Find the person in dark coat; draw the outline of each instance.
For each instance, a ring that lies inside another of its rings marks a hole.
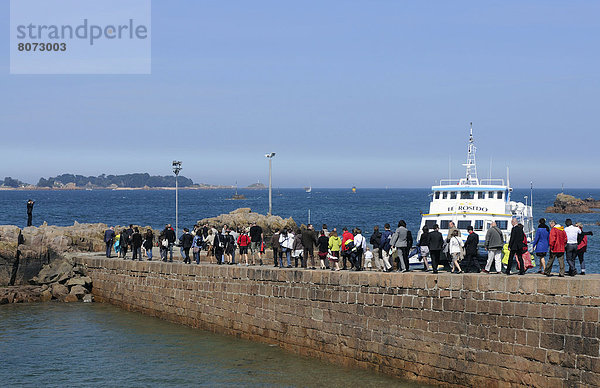
[[[31,199],[30,198],[27,202],[27,215],[28,217],[27,226],[32,226],[32,216],[33,208],[35,203],[36,202]]]
[[[310,256],[311,264],[311,269],[316,269],[315,264],[314,251],[314,247],[317,243],[317,235],[314,229],[312,224],[309,224],[306,229],[302,230],[301,235],[302,244],[303,248],[302,265],[303,268],[307,268],[308,264],[308,259]]]
[[[184,255],[184,263],[189,264],[191,264],[191,259],[189,255],[189,252],[192,246],[193,242],[193,237],[190,233],[188,228],[184,228],[184,232],[180,239]]]
[[[173,260],[173,247],[175,243],[176,239],[176,235],[175,232],[172,227],[170,223],[165,226],[164,232],[165,236],[168,241],[169,261],[172,262]]]
[[[126,229],[123,229],[120,234],[119,238],[120,254],[122,258],[126,259],[126,255],[128,250],[128,237]]]
[[[280,237],[279,231],[277,231],[272,235],[271,240],[271,245],[273,253],[274,265],[274,267],[278,267],[278,260],[281,256],[281,247],[279,243],[279,235]]]
[[[153,256],[152,251],[154,239],[154,235],[151,229],[148,229],[144,237],[144,241],[143,246],[146,252],[146,256],[147,256],[149,261],[151,261]]]
[[[114,227],[111,226],[110,228],[105,231],[104,237],[104,241],[106,245],[106,257],[109,258],[111,257],[111,252],[115,237]]]
[[[220,230],[215,234],[214,243],[214,252],[216,260],[218,265],[220,265],[223,263],[223,259],[225,248],[225,241],[226,243],[225,237]]]
[[[143,240],[138,228],[137,227],[133,230],[133,234],[131,236],[131,241],[132,251],[133,253],[132,260],[136,260],[136,258],[140,260],[141,261],[143,260],[141,252],[141,248]]]
[[[439,225],[435,224],[433,227],[433,231],[429,232],[429,240],[428,244],[429,250],[431,256],[431,260],[432,272],[437,275],[438,272],[438,268],[440,261],[440,257],[443,247],[444,243],[444,239],[442,235],[439,231]]]
[[[507,276],[511,274],[511,270],[515,254],[517,256],[519,268],[519,275],[524,275],[525,271],[524,267],[523,256],[525,245],[524,241],[525,239],[525,235],[523,229],[523,225],[519,224],[517,220],[514,217],[511,222],[512,226],[508,247],[510,251],[506,272]]]
[[[479,238],[478,234],[474,232],[472,226],[467,226],[468,236],[465,243],[465,261],[466,267],[470,267],[474,266],[476,268],[477,272],[481,272],[481,267],[478,258],[478,250]]]
[[[373,231],[373,232],[370,238],[369,242],[372,246],[372,251],[374,255],[374,260],[376,268],[380,270],[384,270],[384,266],[382,258],[382,254],[380,246],[381,238],[382,234],[379,230],[379,226],[375,225]]]

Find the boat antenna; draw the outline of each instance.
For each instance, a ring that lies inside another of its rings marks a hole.
[[[466,179],[465,184],[473,184],[477,185],[478,183],[476,163],[475,155],[476,151],[476,147],[475,147],[473,135],[472,122],[470,124],[470,134],[468,146],[468,150],[467,161],[463,166],[467,167],[466,168]]]

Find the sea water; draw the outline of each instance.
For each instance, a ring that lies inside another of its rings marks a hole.
[[[413,387],[417,385],[370,371],[346,368],[325,361],[301,357],[274,346],[233,338],[175,324],[137,313],[128,312],[111,305],[94,303],[90,304],[78,303],[71,304],[49,302],[48,303],[0,305],[0,380],[5,387],[55,387],[85,386],[124,387],[242,386],[250,387]]]

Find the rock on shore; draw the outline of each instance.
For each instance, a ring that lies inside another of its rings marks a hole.
[[[268,216],[252,212],[250,208],[239,208],[227,214],[223,214],[216,217],[201,219],[203,220],[198,221],[199,224],[208,224],[219,229],[226,225],[237,228],[240,227],[247,227],[255,223],[262,228],[265,235],[269,235],[283,228],[296,228],[297,226],[296,222],[291,218],[284,219],[278,216]]]
[[[16,303],[39,302],[54,300],[65,302],[74,302],[85,299],[90,294],[92,287],[92,281],[90,277],[86,276],[85,268],[75,264],[71,259],[65,258],[57,260],[44,266],[36,277],[30,280],[31,285],[26,285],[12,286],[0,288],[0,304]]]
[[[53,226],[45,224],[39,227],[27,227],[22,230],[16,226],[10,225],[0,225],[0,285],[19,285],[26,284],[39,273],[43,265],[51,263],[56,260],[64,258],[66,253],[73,252],[102,252],[106,248],[103,239],[107,225],[101,223],[93,224],[80,224],[76,222],[71,226],[65,227]],[[124,227],[116,227],[115,230],[117,234]],[[149,227],[141,227],[140,231],[145,230]]]
[[[584,200],[560,192],[556,197],[554,204],[546,209],[547,213],[576,214],[579,213],[592,213],[597,212],[600,207],[600,200],[595,200],[592,198],[588,198]]]

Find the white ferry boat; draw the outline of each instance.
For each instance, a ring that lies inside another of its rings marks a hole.
[[[427,226],[431,230],[436,223],[445,239],[448,235],[449,225],[451,220],[459,230],[464,242],[468,235],[467,229],[470,225],[479,236],[480,246],[485,243],[485,236],[493,220],[502,231],[506,242],[508,241],[512,227],[510,219],[515,218],[524,225],[524,230],[529,242],[533,241],[533,227],[532,206],[519,202],[510,201],[512,189],[509,184],[508,173],[506,182],[502,179],[478,179],[475,155],[476,150],[473,137],[472,122],[468,147],[467,162],[462,165],[466,167],[466,177],[457,180],[447,179],[440,180],[439,184],[432,187],[432,199],[428,213],[423,214],[416,243],[420,237],[423,226]],[[411,266],[423,265],[415,255],[410,257]]]

